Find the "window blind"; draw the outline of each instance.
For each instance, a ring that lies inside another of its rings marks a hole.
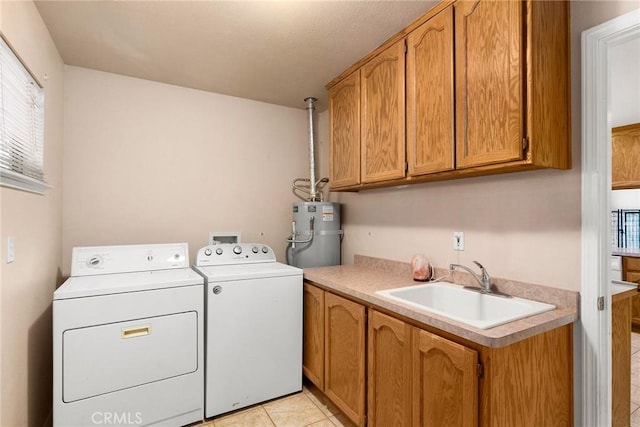
[[[4,40],[0,37],[0,135],[1,139],[0,152],[0,176],[2,185],[41,193],[47,187],[43,171],[44,107],[44,91],[31,75]]]

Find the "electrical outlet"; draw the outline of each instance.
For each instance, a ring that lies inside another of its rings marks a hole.
[[[7,245],[6,250],[7,248],[6,257],[6,263],[11,263],[14,261],[15,257],[15,238],[13,237],[8,237],[7,240]]]
[[[453,249],[457,251],[464,251],[464,232],[458,231],[454,232],[453,233]]]

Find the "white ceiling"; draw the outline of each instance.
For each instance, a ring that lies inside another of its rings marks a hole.
[[[433,6],[437,1],[177,1],[52,1],[35,1],[35,3],[65,63],[72,65],[297,108],[304,108],[303,98],[313,96],[319,99],[318,110],[327,108],[325,84]]]

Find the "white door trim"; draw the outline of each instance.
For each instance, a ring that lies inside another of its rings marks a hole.
[[[582,33],[582,208],[581,331],[579,338],[581,349],[581,372],[582,384],[576,391],[576,400],[581,402],[581,422],[576,416],[576,425],[593,426],[611,426],[611,303],[609,265],[611,250],[610,221],[611,159],[610,86],[609,63],[610,48],[631,38],[640,36],[640,8],[590,29]],[[598,297],[604,297],[605,311],[599,311],[597,307]]]

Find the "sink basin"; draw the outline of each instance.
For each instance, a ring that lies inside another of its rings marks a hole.
[[[506,298],[483,294],[465,289],[461,286],[446,282],[427,284],[379,291],[375,293],[389,299],[407,304],[421,310],[440,315],[480,329],[487,329],[513,321],[555,309],[554,305],[516,297]]]

